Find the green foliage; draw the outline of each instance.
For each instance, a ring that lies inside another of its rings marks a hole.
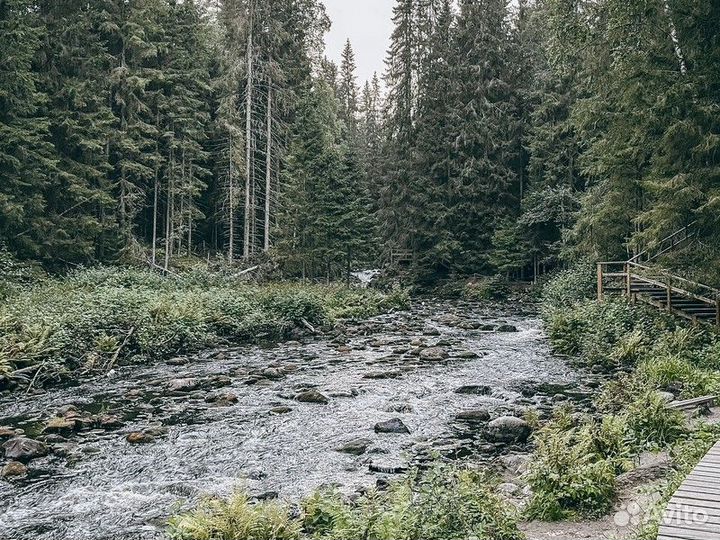
[[[599,425],[590,419],[576,427],[566,412],[535,433],[534,440],[536,447],[525,479],[533,491],[533,496],[526,510],[527,518],[551,521],[587,516],[601,516],[611,509],[616,498],[615,473],[617,468],[623,468],[629,456],[623,443],[625,427],[619,419],[606,419]]]
[[[486,475],[476,471],[437,465],[427,471],[410,473],[404,480],[393,483],[386,491],[371,490],[351,503],[335,490],[319,490],[302,502],[302,515],[298,518],[289,518],[288,508],[266,503],[250,504],[245,496],[239,494],[226,501],[209,500],[203,503],[192,512],[174,517],[170,523],[171,536],[180,540],[249,540],[311,538],[322,540],[362,540],[370,538],[377,540],[465,540],[472,537],[487,540],[521,540],[525,537],[518,530],[514,514],[501,499],[491,492],[492,483]]]
[[[4,370],[44,363],[61,372],[82,366],[97,367],[104,365],[119,349],[120,361],[134,357],[164,358],[180,352],[196,350],[223,342],[278,338],[285,336],[294,328],[304,324],[321,325],[341,317],[366,316],[406,305],[408,299],[402,292],[387,296],[373,290],[350,290],[339,287],[305,286],[289,284],[254,286],[239,283],[229,275],[196,272],[167,278],[145,271],[114,268],[85,270],[73,273],[66,279],[51,280],[14,295],[0,310],[0,363]],[[124,348],[118,348],[128,338]]]
[[[669,409],[665,400],[655,392],[650,392],[640,396],[628,406],[625,412],[628,427],[634,438],[636,445],[647,447],[662,447],[672,444],[684,434],[686,429],[686,422],[685,415],[680,411]]]
[[[506,279],[500,276],[496,276],[470,280],[462,288],[461,296],[466,299],[473,300],[499,300],[507,298],[510,291],[509,285]]]
[[[296,540],[300,538],[300,521],[291,518],[289,508],[273,502],[251,503],[246,495],[238,492],[227,500],[215,499],[208,499],[202,502],[192,512],[176,516],[169,521],[169,532],[171,537],[178,540]]]
[[[579,263],[568,269],[558,272],[542,288],[542,299],[543,307],[550,310],[555,309],[566,309],[579,301],[593,298],[596,293],[596,276],[591,263]]]

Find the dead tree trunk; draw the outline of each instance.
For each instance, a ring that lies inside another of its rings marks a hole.
[[[271,81],[268,80],[267,124],[266,171],[265,194],[264,234],[264,250],[267,254],[270,248],[270,221],[271,199],[272,154],[272,94]]]
[[[251,202],[252,172],[252,117],[253,79],[253,21],[252,2],[250,2],[249,9],[247,36],[247,61],[246,112],[246,163],[245,204],[244,227],[244,239],[243,254],[245,259],[249,259],[250,254],[251,230]]]

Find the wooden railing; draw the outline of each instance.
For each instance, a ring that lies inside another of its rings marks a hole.
[[[696,235],[696,228],[697,222],[694,222],[682,228],[660,241],[655,247],[655,251],[652,255],[649,249],[642,251],[630,259],[629,262],[637,263],[646,262],[650,262],[671,251]]]
[[[622,293],[633,301],[641,301],[683,317],[693,320],[702,320],[720,325],[720,290],[635,262],[631,260],[624,262],[614,261],[597,263],[597,285],[598,300],[602,301],[608,293]]]

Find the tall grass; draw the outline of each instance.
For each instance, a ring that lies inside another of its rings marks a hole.
[[[43,365],[48,372],[61,373],[80,368],[104,366],[113,361],[139,361],[161,359],[176,354],[231,342],[283,338],[295,328],[307,324],[319,326],[343,317],[366,316],[407,305],[408,297],[402,292],[386,295],[373,290],[357,290],[336,286],[313,286],[296,284],[250,285],[225,274],[194,271],[167,278],[146,271],[116,268],[101,268],[78,271],[65,278],[48,280],[14,294],[0,308],[0,374],[35,365]]]

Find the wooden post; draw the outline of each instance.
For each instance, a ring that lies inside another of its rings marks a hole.
[[[717,296],[715,301],[716,305],[716,323],[719,327],[720,325],[720,298],[717,298]]]
[[[604,295],[603,284],[603,268],[602,263],[597,263],[597,289],[598,301],[602,303]]]
[[[666,279],[666,293],[667,307],[667,311],[672,312],[672,283],[671,278],[669,275]]]
[[[626,263],[625,265],[626,289],[626,293],[629,300],[631,297],[631,268],[630,263]]]

